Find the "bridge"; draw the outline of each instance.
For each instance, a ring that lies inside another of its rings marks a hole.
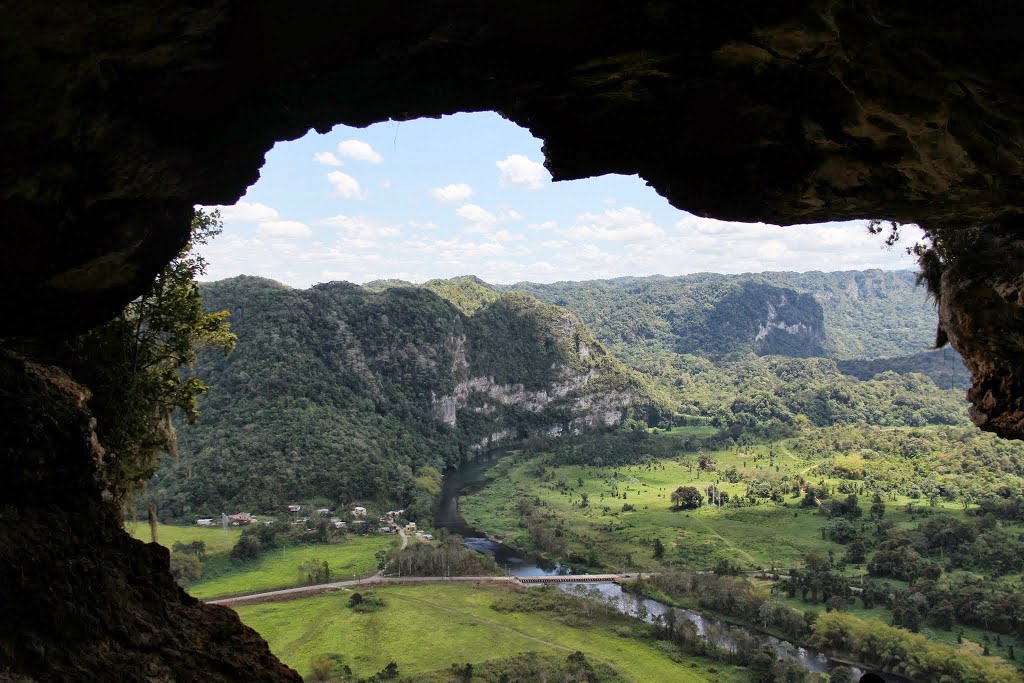
[[[642,575],[624,574],[583,574],[579,575],[558,575],[524,576],[510,577],[517,582],[525,585],[530,584],[563,583],[585,583],[608,582],[618,582],[640,577]]]

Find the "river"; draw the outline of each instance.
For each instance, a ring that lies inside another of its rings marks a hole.
[[[733,625],[721,620],[690,610],[672,607],[662,602],[628,593],[617,584],[609,583],[588,584],[557,584],[561,590],[604,602],[625,614],[653,623],[672,610],[678,620],[685,619],[694,624],[700,634],[720,648],[735,650],[737,641],[735,634],[741,632],[770,647],[781,657],[795,660],[808,671],[824,674],[839,665],[850,666],[855,681],[867,671],[830,658],[822,652],[813,648],[800,646],[746,627]],[[479,552],[490,555],[513,576],[544,576],[572,573],[567,567],[551,564],[507,546],[470,526],[461,515],[458,497],[479,491],[487,482],[486,471],[504,455],[504,451],[496,451],[457,469],[448,470],[444,475],[440,500],[434,523],[435,527],[463,537],[465,545]],[[910,683],[909,679],[891,674],[872,671],[888,683]]]

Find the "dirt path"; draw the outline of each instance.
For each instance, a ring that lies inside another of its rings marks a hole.
[[[752,564],[756,566],[760,566],[756,559],[744,550],[735,545],[716,530],[705,520],[699,515],[695,515],[694,518],[698,520],[705,529],[718,538],[728,547],[737,553],[743,556]]]
[[[404,550],[408,545],[409,539],[405,532],[404,528],[398,527],[398,533],[401,538],[401,543],[400,550]],[[383,577],[386,567],[385,567],[378,570],[371,578],[375,579],[379,579]]]

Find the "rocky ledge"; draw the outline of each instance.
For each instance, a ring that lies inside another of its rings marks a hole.
[[[105,453],[94,437],[91,417],[85,407],[89,393],[58,370],[4,354],[0,356],[0,411],[5,416],[0,431],[0,492],[0,603],[5,607],[0,626],[0,678],[17,673],[21,680],[58,681],[302,681],[298,675],[273,656],[264,640],[227,608],[202,604],[177,586],[168,573],[169,553],[164,547],[132,539],[121,529],[117,486],[105,472],[116,471],[116,463],[104,463]]]

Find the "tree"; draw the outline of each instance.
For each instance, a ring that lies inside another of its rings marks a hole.
[[[67,368],[74,377],[94,393],[88,405],[96,420],[96,434],[118,469],[118,480],[128,493],[144,484],[153,475],[161,451],[176,457],[176,440],[170,418],[179,411],[190,424],[198,418],[197,398],[207,387],[197,375],[181,371],[194,365],[199,350],[216,347],[227,353],[233,349],[236,340],[227,323],[228,312],[204,313],[196,279],[206,272],[206,261],[193,250],[221,232],[220,213],[196,210],[193,216],[190,239],[174,260],[159,273],[151,289],[126,307],[113,320],[69,342],[56,351],[55,362]]]
[[[692,509],[700,507],[703,503],[703,496],[696,488],[689,486],[679,486],[670,496],[674,508],[679,509]]]
[[[171,575],[179,585],[184,587],[201,577],[201,566],[199,560],[195,555],[182,553],[172,552],[170,556],[170,561],[169,570]]]
[[[859,537],[855,537],[848,545],[842,561],[846,564],[860,564],[865,561],[867,549],[865,542]]]
[[[190,554],[196,556],[201,563],[205,558],[206,546],[204,541],[200,540],[196,540],[186,544],[180,541],[175,541],[172,546],[172,553],[177,553]]]
[[[805,488],[805,492],[804,497],[801,502],[801,505],[805,507],[816,507],[818,504],[815,488],[808,484]]]
[[[255,559],[260,554],[260,545],[257,539],[249,534],[243,534],[232,549],[230,553],[231,559],[237,562],[246,562]]]
[[[664,556],[665,548],[663,543],[659,538],[655,538],[653,546],[653,555],[655,559],[660,559]]]
[[[885,504],[880,494],[876,492],[873,497],[869,513],[872,519],[877,522],[881,521],[885,513]]]

